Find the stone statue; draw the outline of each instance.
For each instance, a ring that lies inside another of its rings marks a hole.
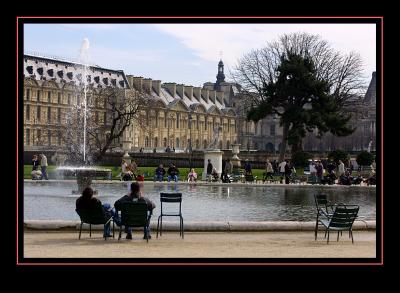
[[[208,144],[208,149],[217,149],[220,138],[220,134],[222,131],[222,127],[220,126],[215,128],[214,128],[213,132],[213,136],[211,141],[209,145]]]
[[[371,152],[372,140],[369,142],[368,148],[368,152]]]

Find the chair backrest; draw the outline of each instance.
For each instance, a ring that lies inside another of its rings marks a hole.
[[[103,224],[106,222],[105,213],[101,204],[94,206],[94,208],[90,209],[76,209],[76,211],[80,218],[83,223],[94,224]]]
[[[344,228],[351,228],[354,222],[357,217],[359,209],[359,205],[341,205],[336,207],[331,219],[330,218],[329,227]]]
[[[160,201],[163,202],[179,202],[179,204],[182,200],[182,193],[160,193]]]
[[[324,208],[327,212],[327,205],[329,202],[326,194],[314,194],[314,196],[316,207],[318,211],[322,208]]]
[[[148,216],[147,214],[148,210],[147,203],[143,202],[124,202],[121,206],[121,224],[126,226],[135,227],[143,227],[147,225]]]
[[[181,213],[181,207],[182,197],[182,193],[160,193],[161,210],[161,214],[163,214],[163,203],[179,203],[179,213]]]

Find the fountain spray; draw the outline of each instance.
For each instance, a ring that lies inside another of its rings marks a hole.
[[[87,120],[86,122],[87,114],[87,82],[88,84],[87,75],[88,59],[89,42],[88,38],[84,38],[81,48],[80,53],[80,58],[84,66],[84,73],[83,77],[84,83],[84,122],[83,143],[83,159],[85,165],[86,163],[86,132]]]

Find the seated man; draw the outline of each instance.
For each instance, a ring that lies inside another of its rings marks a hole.
[[[197,179],[197,174],[193,168],[192,168],[190,172],[188,174],[188,182],[195,182]]]
[[[153,209],[156,207],[154,203],[149,199],[143,196],[142,196],[140,183],[134,182],[131,185],[131,189],[129,194],[124,196],[115,202],[114,206],[117,211],[120,211],[124,202],[133,202],[135,201],[140,202],[144,202],[147,204],[148,208],[148,221],[150,222],[151,217]],[[131,227],[127,227],[126,226],[125,231],[127,234],[126,239],[132,239],[132,231]],[[150,231],[150,227],[148,230],[144,229],[144,235],[143,239],[146,239],[146,233],[149,239],[151,238]]]
[[[162,164],[160,164],[158,168],[155,170],[155,174],[154,179],[156,181],[162,182],[163,180],[163,178],[166,172],[165,169],[164,169]]]
[[[121,177],[123,181],[131,181],[132,179],[132,175],[133,173],[128,169],[128,165],[125,160],[122,160],[121,169]]]
[[[178,181],[179,177],[178,178],[179,174],[179,171],[174,164],[171,163],[170,167],[167,172],[169,176],[168,177],[168,182],[172,181],[171,180],[171,179],[175,181],[176,182]]]
[[[91,210],[89,209],[94,209],[100,205],[101,205],[105,213],[106,218],[108,218],[112,216],[117,225],[119,225],[119,218],[115,210],[111,208],[110,204],[106,203],[102,205],[101,201],[93,196],[94,194],[93,190],[91,187],[87,187],[83,190],[81,198],[80,196],[76,201],[76,209],[81,210],[79,209]],[[103,237],[112,237],[110,229],[110,221],[104,228],[104,233]]]

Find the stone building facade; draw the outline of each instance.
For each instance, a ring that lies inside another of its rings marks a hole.
[[[115,142],[115,147],[122,147],[122,143],[133,151],[143,148],[147,151],[155,149],[159,151],[163,150],[168,146],[177,150],[187,151],[191,145],[193,150],[207,148],[214,136],[214,129],[222,126],[218,146],[222,149],[229,148],[231,144],[237,142],[237,130],[238,126],[235,111],[227,104],[224,92],[219,90],[196,87],[173,83],[162,83],[158,80],[127,75],[123,71],[111,70],[92,65],[88,70],[88,81],[92,89],[94,99],[102,88],[110,86],[130,90],[136,90],[142,92],[148,100],[148,106],[141,107],[140,119],[143,123],[134,123],[126,129],[122,137]],[[25,54],[24,59],[24,126],[24,149],[29,150],[53,150],[66,149],[62,137],[67,125],[66,120],[67,114],[74,105],[82,103],[81,91],[84,66],[78,63],[57,59]],[[96,122],[107,126],[107,117],[109,113],[106,108],[96,104]]]

